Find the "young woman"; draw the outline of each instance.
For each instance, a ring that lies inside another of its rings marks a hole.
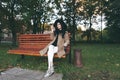
[[[58,56],[58,57],[62,57],[65,53],[64,48],[68,45],[70,41],[69,40],[69,36],[67,31],[67,27],[65,23],[60,19],[59,19],[57,20],[56,20],[54,24],[51,28],[51,39],[53,39],[43,50],[39,51],[40,55],[44,55],[47,51],[48,57],[48,69],[45,75],[44,76],[44,77],[48,77],[52,75],[54,72],[53,61],[53,57],[56,52]]]

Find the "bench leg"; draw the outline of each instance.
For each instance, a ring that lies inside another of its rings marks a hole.
[[[26,57],[23,55],[21,55],[21,59],[24,59]]]
[[[19,61],[20,61],[24,59],[24,55],[20,55],[20,58],[16,60]]]

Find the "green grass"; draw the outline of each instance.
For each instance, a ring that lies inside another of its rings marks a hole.
[[[82,60],[83,66],[82,68],[78,68],[73,64],[74,62],[74,58],[72,57],[72,64],[70,64],[69,65],[67,57],[66,59],[54,59],[54,61],[55,71],[59,73],[63,73],[63,80],[120,80],[120,44],[98,44],[76,43],[77,44],[72,44],[72,55],[73,57],[74,51],[74,49],[82,49]],[[40,70],[44,71],[47,70],[47,58],[45,57],[41,57],[25,56],[25,58],[24,60],[20,60],[20,56],[18,55],[13,55],[7,54],[7,52],[10,48],[11,46],[8,44],[0,44],[0,69],[1,71],[6,69],[9,68],[14,67],[18,67],[30,69],[35,70]]]

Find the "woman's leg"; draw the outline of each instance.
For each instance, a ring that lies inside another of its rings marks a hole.
[[[56,47],[52,45],[50,45],[48,51],[48,68],[49,70],[52,66],[53,68],[53,58],[54,54],[58,51],[58,47]]]
[[[54,72],[53,62],[53,58],[54,54],[58,51],[58,47],[56,47],[52,45],[50,45],[48,51],[48,68],[47,73],[43,76],[46,77],[47,77],[53,74]]]

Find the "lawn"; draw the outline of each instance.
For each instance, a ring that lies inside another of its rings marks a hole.
[[[72,64],[70,64],[69,65],[67,57],[66,59],[54,59],[54,61],[55,71],[59,73],[63,73],[63,80],[120,80],[120,44],[97,44],[79,43],[75,43],[77,44],[72,44],[72,55],[73,57],[74,51],[74,49],[82,49],[82,60],[83,66],[82,68],[78,68],[73,64],[74,62],[74,58],[72,57]],[[25,68],[35,70],[40,70],[45,71],[47,68],[47,58],[45,57],[40,57],[26,56],[24,57],[26,58],[21,60],[19,55],[13,55],[7,54],[8,49],[12,48],[10,44],[0,44],[0,71],[2,71],[8,68],[17,67]]]

